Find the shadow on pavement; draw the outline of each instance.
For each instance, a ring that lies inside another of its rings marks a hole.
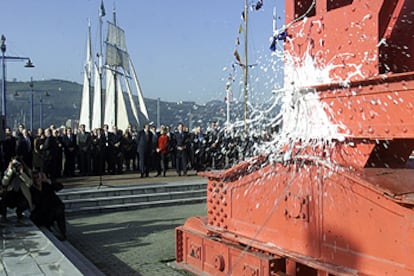
[[[175,228],[183,224],[188,217],[195,215],[201,215],[205,213],[205,204],[196,204],[192,205],[185,205],[134,210],[85,216],[68,216],[68,241],[104,273],[108,275],[183,275],[166,265],[166,260],[175,259]]]

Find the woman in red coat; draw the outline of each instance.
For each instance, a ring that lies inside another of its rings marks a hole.
[[[166,176],[166,172],[168,168],[168,150],[169,138],[167,134],[165,126],[161,126],[160,130],[160,134],[158,137],[157,142],[157,146],[156,150],[160,155],[161,168],[163,172],[163,176]]]

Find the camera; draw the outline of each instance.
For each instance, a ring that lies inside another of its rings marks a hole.
[[[15,171],[18,171],[19,169],[22,165],[19,161],[15,160],[12,162],[12,166]]]

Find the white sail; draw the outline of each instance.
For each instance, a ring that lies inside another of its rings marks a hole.
[[[104,124],[106,124],[110,127],[114,126],[115,124],[115,84],[114,75],[112,71],[108,69],[105,69],[104,72],[106,72],[106,84],[105,101],[105,105]]]
[[[141,89],[136,73],[128,54],[124,30],[113,23],[108,22],[107,36],[105,43],[105,65],[102,65],[102,46],[98,55],[98,60],[93,69],[92,54],[91,56],[90,29],[88,35],[87,63],[85,66],[85,78],[81,106],[80,123],[85,124],[87,129],[94,128],[100,128],[105,123],[110,127],[116,125],[120,129],[126,129],[129,123],[128,110],[126,106],[121,84],[125,84],[130,102],[134,120],[139,126],[139,112],[148,120],[148,115]],[[94,80],[93,113],[90,109],[91,71],[94,70]],[[105,14],[102,0],[100,15],[100,40],[102,43],[102,18]],[[134,89],[138,95],[138,103],[139,109],[138,111],[133,98]],[[133,71],[132,78],[134,82],[129,82],[131,67]],[[103,89],[105,92],[105,97],[101,97]],[[115,12],[114,14],[114,22],[115,22]],[[102,87],[105,83],[105,88]]]
[[[90,30],[91,28],[89,23],[88,30],[87,45],[86,62],[84,72],[84,78],[83,85],[81,102],[80,117],[79,123],[85,125],[85,130],[90,130],[91,125],[90,124],[91,120],[90,113],[91,115],[90,108],[90,84],[91,74],[92,58],[91,43]]]
[[[134,81],[137,91],[138,100],[140,112],[145,116],[146,120],[149,120],[149,118],[146,106],[144,100],[143,95],[140,84],[139,83],[135,69],[135,68],[131,60],[130,61],[130,66],[132,69],[132,77]]]
[[[79,123],[85,125],[85,129],[88,130],[90,129],[90,97],[90,80],[86,71],[85,69],[84,76],[81,103],[80,114],[80,118]]]
[[[132,93],[130,85],[128,79],[126,79],[126,82],[125,82],[129,99],[130,103],[131,103],[131,107],[133,115],[134,118],[137,124],[137,125],[141,125],[140,124],[138,113]]]
[[[92,129],[101,128],[102,126],[102,118],[101,113],[102,115],[101,107],[101,103],[102,99],[101,94],[102,92],[101,81],[98,67],[95,63],[94,70],[94,94],[93,103],[92,124]]]
[[[124,31],[119,27],[112,23],[108,22],[108,31],[107,40],[105,41],[106,47],[106,57],[105,64],[111,66],[118,66],[122,68],[125,72],[129,72],[129,56],[126,47],[126,43]]]
[[[121,80],[120,78],[117,78],[116,83],[117,87],[116,91],[117,95],[117,113],[116,124],[118,128],[119,129],[123,130],[127,129],[129,122],[128,115],[125,102],[124,96],[122,91]]]

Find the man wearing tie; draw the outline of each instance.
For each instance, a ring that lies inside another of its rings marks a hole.
[[[27,129],[23,129],[22,133],[23,135],[24,141],[26,145],[26,149],[24,152],[23,156],[23,160],[28,167],[29,168],[31,169],[32,167],[33,153],[33,139],[31,135]]]
[[[114,134],[111,132],[109,132],[109,126],[106,124],[104,124],[103,129],[103,133],[101,136],[103,140],[102,146],[103,144],[104,167],[106,163],[108,174],[114,174],[114,159]]]
[[[72,131],[73,130],[69,127],[65,129],[65,134],[62,138],[62,142],[64,150],[65,157],[64,168],[64,175],[67,176],[73,177],[75,174],[75,166],[77,150],[76,138]]]
[[[180,177],[181,175],[181,170],[185,176],[186,174],[187,176],[187,157],[188,137],[188,133],[186,133],[183,129],[183,123],[179,123],[177,126],[177,131],[175,135],[176,149],[176,167],[177,173]]]
[[[147,123],[146,123],[141,131],[138,132],[136,136],[137,150],[139,161],[139,169],[141,174],[141,178],[143,178],[145,173],[146,178],[147,176],[148,178],[151,162],[151,158],[153,139],[153,135],[149,128],[149,124]]]

